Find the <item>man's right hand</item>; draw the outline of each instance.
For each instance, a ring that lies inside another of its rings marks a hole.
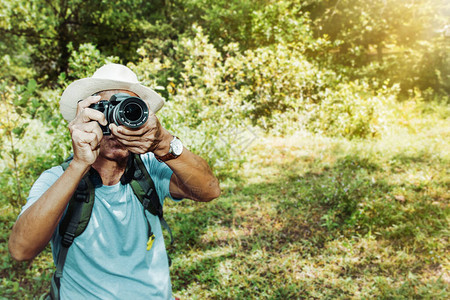
[[[89,97],[79,102],[77,108],[77,113],[75,119],[70,122],[69,128],[71,135],[74,155],[72,163],[81,164],[85,167],[88,167],[92,165],[98,157],[100,149],[100,142],[103,137],[102,131],[98,123],[99,123],[105,126],[107,122],[103,113],[95,109],[89,108],[90,105],[98,102],[102,98],[99,96],[89,96]]]

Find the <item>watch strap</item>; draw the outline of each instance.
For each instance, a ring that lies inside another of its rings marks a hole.
[[[169,152],[168,154],[161,156],[157,156],[159,155],[154,154],[155,158],[160,162],[164,162],[169,160],[177,158],[179,156],[174,155],[174,154]]]
[[[180,156],[178,155],[174,155],[176,154],[172,153],[172,143],[175,139],[179,139],[175,136],[174,137],[170,144],[170,149],[168,154],[161,156],[157,156],[159,155],[154,154],[155,158],[160,162],[165,162],[169,160],[174,159]]]

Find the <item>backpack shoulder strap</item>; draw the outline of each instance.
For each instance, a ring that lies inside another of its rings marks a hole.
[[[146,210],[147,210],[152,214],[158,216],[161,224],[169,233],[171,238],[171,242],[170,245],[172,245],[174,241],[172,233],[170,228],[165,220],[163,216],[163,209],[153,181],[147,169],[144,164],[140,155],[134,154],[133,166],[134,164],[134,174],[130,182],[130,184],[135,194]]]
[[[134,155],[134,175],[130,183],[132,187],[134,192],[139,200],[142,204],[150,213],[159,217],[163,215],[163,210],[153,181],[144,164],[140,155]]]
[[[69,248],[72,243],[74,238],[82,234],[88,225],[94,204],[95,194],[95,188],[98,187],[99,181],[101,186],[101,179],[96,170],[91,168],[87,174],[82,178],[78,185],[76,190],[70,199],[66,213],[61,222],[59,233],[63,238],[62,242]],[[62,166],[65,171],[64,162]]]
[[[69,247],[72,245],[74,238],[83,233],[87,226],[91,215],[95,197],[95,184],[97,184],[100,177],[96,171],[92,168],[80,181],[75,192],[69,201],[68,207],[65,215],[61,222],[59,229],[59,233],[62,237],[60,249],[58,255],[56,266],[56,271],[52,278],[50,295],[52,299],[59,299],[60,280],[62,279],[63,270]],[[70,163],[72,157],[68,157],[61,165],[64,171],[66,170]]]

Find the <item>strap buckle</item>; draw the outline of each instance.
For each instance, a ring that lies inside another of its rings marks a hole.
[[[158,217],[162,217],[163,215],[163,209],[161,205],[157,205],[154,201],[152,203],[152,196],[155,197],[157,197],[157,195],[152,195],[154,191],[154,189],[150,187],[146,193],[145,194],[143,198],[142,205],[143,203],[144,208],[148,210],[153,214],[157,215]],[[159,199],[156,200],[159,201]]]
[[[84,191],[85,192],[77,192],[76,195],[76,200],[80,202],[83,202],[88,203],[89,201],[89,195],[88,193]]]
[[[68,248],[72,245],[75,235],[74,233],[70,232],[66,232],[63,237],[62,241],[61,242],[62,246]]]

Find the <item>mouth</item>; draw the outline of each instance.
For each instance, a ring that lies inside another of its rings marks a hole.
[[[117,140],[117,138],[111,135],[107,136],[104,136],[103,138],[105,143],[108,147],[109,148],[118,148],[125,149],[125,147],[121,142]]]

